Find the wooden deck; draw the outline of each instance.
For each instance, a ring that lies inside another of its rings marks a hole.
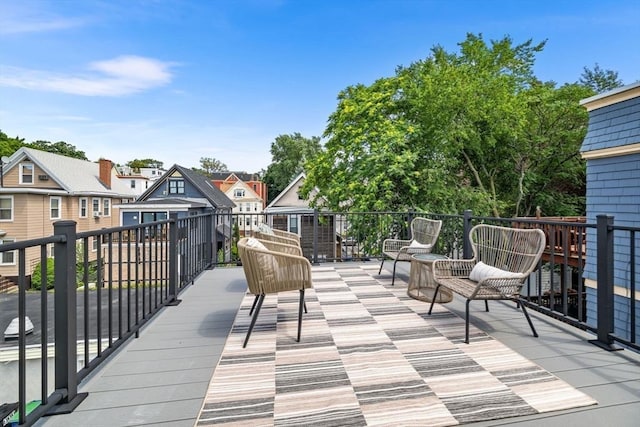
[[[90,394],[72,414],[43,418],[36,426],[194,426],[213,373],[246,288],[242,268],[216,268],[203,273],[192,286],[181,293],[182,304],[166,308],[142,330],[140,337],[124,345],[114,357],[80,385],[80,390]],[[483,312],[481,303],[472,313],[472,322],[495,338],[597,400],[599,405],[579,409],[467,425],[478,426],[537,426],[554,427],[583,426],[637,426],[640,415],[640,354],[629,351],[607,352],[588,342],[592,335],[533,312],[532,316],[541,337],[533,339],[521,313],[508,303],[491,303],[491,312]],[[456,298],[448,307],[463,316],[465,302]],[[398,277],[407,281],[408,263],[398,263]],[[406,286],[396,279],[396,286]]]

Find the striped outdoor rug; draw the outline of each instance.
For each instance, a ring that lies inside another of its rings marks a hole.
[[[314,288],[306,293],[308,313],[303,316],[301,343],[296,343],[298,292],[267,296],[247,348],[241,346],[250,320],[249,312],[254,296],[246,295],[211,382],[197,424],[305,426],[423,425],[428,426],[444,426],[533,414],[595,404],[594,400],[475,328],[470,345],[463,344],[464,320],[437,304],[431,317],[427,315],[428,304],[409,298],[401,280],[392,288],[388,275],[377,276],[378,265],[343,265],[313,267]]]

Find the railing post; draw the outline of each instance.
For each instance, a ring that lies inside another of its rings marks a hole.
[[[469,259],[473,258],[473,253],[471,245],[470,236],[470,232],[472,225],[471,218],[473,214],[471,210],[465,210],[463,213],[463,259]]]
[[[178,268],[177,270],[178,256],[177,244],[178,242],[178,216],[177,212],[170,212],[170,221],[168,249],[169,275],[169,281],[168,285],[169,295],[169,300],[167,305],[176,305],[180,304],[181,300],[177,299]]]
[[[319,213],[317,208],[314,209],[313,220],[313,262],[314,264],[318,264],[318,229],[319,217]],[[298,226],[301,227],[301,225]]]
[[[609,351],[620,350],[621,348],[614,345],[614,341],[611,335],[614,329],[614,295],[613,291],[614,281],[614,237],[613,228],[614,220],[613,216],[605,215],[597,215],[597,265],[597,340],[589,340],[594,344]]]
[[[213,256],[213,267],[216,267],[218,263],[218,243],[217,222],[219,217],[217,213],[212,213],[211,220],[211,245]]]
[[[86,398],[87,393],[77,393],[78,384],[77,367],[77,306],[76,259],[76,221],[62,220],[54,223],[54,235],[65,235],[64,241],[54,244],[54,251],[55,262],[54,267],[55,283],[54,287],[55,319],[55,390],[66,390],[66,396],[46,414],[50,415],[70,413]]]

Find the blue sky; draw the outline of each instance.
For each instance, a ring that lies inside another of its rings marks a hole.
[[[640,80],[640,1],[554,0],[475,0],[379,0],[21,0],[0,0],[0,130],[11,136],[32,140],[64,141],[84,151],[91,161],[103,157],[121,164],[136,158],[155,158],[168,167],[176,163],[186,167],[199,166],[200,157],[214,157],[236,171],[257,172],[271,163],[270,146],[278,135],[298,132],[307,137],[322,135],[329,115],[335,110],[337,94],[345,87],[394,75],[396,67],[429,57],[431,47],[440,45],[453,52],[468,33],[480,33],[488,40],[510,36],[515,43],[548,41],[544,51],[537,56],[535,70],[539,79],[564,83],[577,81],[585,66],[615,70],[626,85]]]

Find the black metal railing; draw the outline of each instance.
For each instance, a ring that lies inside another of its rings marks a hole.
[[[179,218],[173,214],[169,220],[140,225],[77,233],[73,222],[63,221],[56,223],[53,237],[0,245],[0,252],[13,252],[18,266],[18,293],[1,298],[3,319],[17,317],[19,321],[17,337],[0,345],[0,362],[15,369],[2,374],[1,401],[18,410],[20,424],[30,425],[43,415],[72,411],[84,397],[77,389],[82,380],[130,337],[138,335],[141,326],[164,307],[179,303],[178,294],[186,286],[193,283],[203,270],[219,265],[240,262],[234,249],[239,237],[250,235],[261,222],[300,234],[304,255],[314,263],[380,259],[383,239],[390,237],[410,239],[410,221],[417,216],[443,220],[443,224],[434,252],[454,258],[469,258],[473,254],[467,236],[472,226],[481,222],[512,227],[541,228],[547,236],[547,245],[539,266],[522,288],[521,295],[529,307],[595,334],[594,343],[613,350],[616,342],[639,351],[636,296],[639,236],[640,228],[616,226],[611,217],[599,216],[596,224],[587,224],[583,218],[504,218],[478,217],[466,210],[463,215],[428,214],[416,212],[325,212],[306,210],[300,212],[269,214],[210,214]],[[54,259],[50,261],[47,255],[49,245],[54,245]],[[33,320],[34,331],[29,333],[27,319]],[[27,414],[31,402],[37,409]],[[27,266],[36,265],[37,274]],[[38,293],[28,289],[40,286]],[[34,252],[39,261],[33,264]]]
[[[610,224],[587,223],[585,217],[521,218],[501,218],[473,216],[470,210],[461,215],[426,214],[417,212],[325,212],[305,210],[299,212],[253,215],[251,221],[242,220],[242,216],[234,216],[233,223],[244,224],[240,235],[250,235],[255,224],[264,222],[276,228],[292,231],[288,225],[295,224],[300,235],[304,255],[314,263],[380,259],[382,243],[386,237],[409,238],[411,218],[421,216],[442,220],[443,224],[434,252],[454,258],[472,257],[472,250],[467,236],[472,226],[478,223],[488,223],[510,227],[541,228],[547,237],[545,252],[538,267],[522,287],[521,296],[531,308],[577,327],[597,334],[597,342],[605,347],[614,348],[614,341],[639,351],[638,338],[638,312],[636,292],[639,272],[638,267],[639,228]]]
[[[2,420],[15,412],[19,425],[31,425],[42,416],[71,412],[84,398],[86,394],[78,393],[78,384],[128,339],[139,334],[140,328],[162,308],[179,303],[178,295],[183,288],[192,283],[201,272],[213,265],[215,216],[209,214],[180,218],[173,216],[168,220],[145,224],[77,233],[74,221],[59,221],[54,224],[54,236],[0,245],[0,252],[11,253],[18,264],[17,285],[18,293],[4,294],[0,300],[3,323],[7,320],[18,319],[18,328],[0,344],[1,400],[3,407]],[[49,245],[54,245],[52,258],[47,257]],[[36,269],[27,272],[27,265],[34,264]]]

